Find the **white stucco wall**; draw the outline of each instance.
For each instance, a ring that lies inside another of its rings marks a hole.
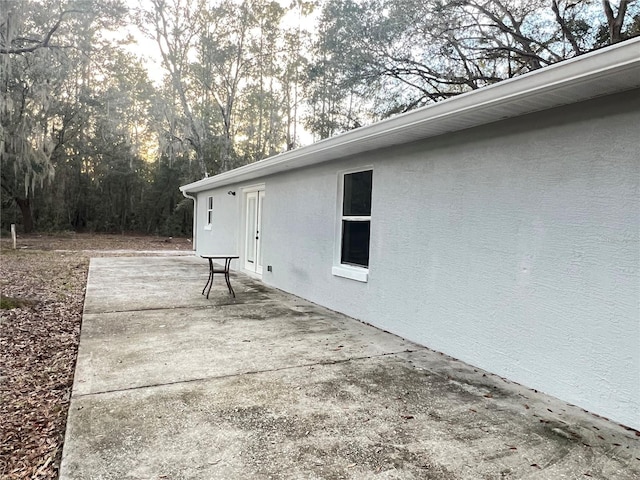
[[[197,230],[196,254],[201,255],[220,253],[231,254],[238,253],[239,233],[238,229],[240,210],[237,191],[236,196],[228,195],[227,191],[235,191],[231,187],[210,192],[202,192],[197,195],[196,209],[197,221]],[[211,228],[207,228],[207,196],[214,196],[214,207]],[[231,268],[238,269],[238,262],[234,260]]]
[[[265,282],[354,317],[635,428],[640,428],[640,152],[640,93],[633,91],[379,152],[265,178],[267,197],[263,243],[265,264],[274,268],[262,276]],[[372,229],[369,280],[363,283],[331,275],[335,244],[338,170],[373,165]],[[211,249],[220,251],[241,240],[238,221],[240,198],[229,197],[233,203],[220,220],[226,232],[211,234]]]

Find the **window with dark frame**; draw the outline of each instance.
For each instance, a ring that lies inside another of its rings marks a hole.
[[[369,264],[369,254],[371,211],[372,177],[372,169],[358,172],[344,174],[343,181],[341,252],[341,263],[344,264],[367,268]]]
[[[207,201],[207,225],[211,225],[212,224],[213,216],[213,196],[208,196]]]

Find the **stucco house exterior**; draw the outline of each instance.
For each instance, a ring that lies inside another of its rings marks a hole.
[[[634,39],[515,78],[181,187],[183,195],[194,199],[194,240],[196,254],[237,253],[241,259],[231,267],[271,285],[457,358],[511,380],[539,390],[633,428],[640,429],[640,39]]]

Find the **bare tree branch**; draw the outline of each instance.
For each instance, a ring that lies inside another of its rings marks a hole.
[[[17,39],[26,43],[33,43],[29,46],[17,47],[12,47],[6,46],[0,47],[0,54],[19,54],[30,53],[42,48],[54,47],[50,43],[53,36],[60,27],[66,15],[77,13],[84,13],[84,11],[72,9],[61,12],[56,22],[49,30],[46,34],[43,39],[40,40],[22,37]]]
[[[556,0],[552,0],[552,9],[555,15],[556,20],[562,31],[565,37],[569,42],[575,54],[579,55],[583,53],[580,47],[574,34],[568,26],[566,21],[560,13],[558,1]]]

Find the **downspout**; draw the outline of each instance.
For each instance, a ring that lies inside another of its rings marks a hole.
[[[184,197],[193,200],[193,228],[192,237],[193,239],[192,244],[192,248],[195,252],[197,249],[197,198],[189,194],[185,191],[181,191]]]

